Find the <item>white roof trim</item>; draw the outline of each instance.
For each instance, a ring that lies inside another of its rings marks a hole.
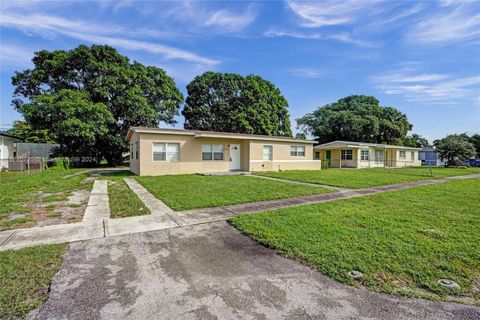
[[[180,135],[193,136],[196,138],[213,138],[245,140],[270,141],[285,142],[301,144],[314,144],[318,142],[314,140],[306,140],[290,138],[286,137],[284,138],[275,136],[271,136],[245,135],[225,134],[217,133],[211,133],[199,131],[189,130],[173,130],[158,128],[153,128],[131,127],[127,135],[128,139],[133,132],[142,133],[162,134],[175,135]]]
[[[181,131],[164,129],[148,128],[133,128],[135,129],[130,129],[131,131],[141,133],[145,133],[164,134],[181,135],[185,135],[194,136],[196,132]]]
[[[197,138],[213,138],[234,139],[249,140],[272,141],[287,142],[303,144],[313,144],[317,142],[318,141],[307,140],[303,140],[283,138],[278,138],[273,136],[271,137],[266,136],[264,137],[255,136],[241,135],[226,135],[210,133],[203,133],[199,132],[201,133],[195,133],[194,137]]]

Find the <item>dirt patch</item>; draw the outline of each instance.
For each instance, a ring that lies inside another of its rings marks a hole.
[[[90,194],[89,190],[82,189],[71,192],[50,193],[40,192],[35,192],[36,200],[21,204],[30,209],[29,213],[10,213],[7,218],[2,220],[5,225],[4,227],[0,227],[0,231],[11,229],[63,224],[78,222],[82,221],[83,217],[88,201]]]
[[[69,197],[66,204],[75,206],[76,205],[82,205],[87,204],[90,193],[90,191],[81,189],[83,190],[77,190],[73,192],[72,193]]]
[[[69,195],[66,201],[55,202],[50,205],[54,205],[53,210],[47,206],[43,208],[50,212],[48,213],[45,219],[41,219],[37,220],[37,225],[40,226],[59,224],[78,222],[82,221],[83,217],[88,201],[90,195],[90,191],[86,190],[76,190]],[[43,211],[42,216],[43,218]]]

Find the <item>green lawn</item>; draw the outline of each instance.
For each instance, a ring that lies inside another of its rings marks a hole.
[[[60,170],[62,169],[51,168],[44,172],[28,174],[24,173],[0,173],[0,230],[15,227],[21,227],[30,223],[35,219],[30,214],[33,208],[28,203],[37,202],[48,202],[66,200],[68,196],[72,191],[80,189],[91,190],[92,182],[84,183],[84,179],[89,175],[79,172],[83,169]],[[23,216],[13,219],[8,217],[12,214],[17,214]],[[40,193],[53,193],[51,195],[44,197]]]
[[[471,304],[480,304],[480,179],[471,179],[389,192],[370,196],[277,210],[254,215],[235,216],[230,222],[240,230],[262,243],[277,250],[283,254],[303,262],[341,282],[365,286],[377,291],[432,299],[453,300]],[[451,279],[460,284],[461,290],[457,292],[447,290],[436,283],[441,278]],[[361,281],[351,280],[346,273],[351,270],[359,270],[365,274]]]
[[[108,190],[109,198],[109,202],[111,213],[111,218],[126,217],[150,214],[149,210],[132,190],[127,185],[123,178],[133,176],[132,172],[125,171],[121,172],[113,172],[102,175],[99,179],[104,179],[109,180]]]
[[[307,186],[252,177],[244,176],[213,176],[191,175],[176,175],[172,176],[148,176],[136,177],[137,181],[143,185],[146,189],[159,199],[163,201],[171,208],[175,210],[183,210],[199,208],[213,207],[259,201],[285,198],[330,192],[331,190],[323,188],[311,186]]]
[[[53,276],[58,270],[62,262],[65,245],[49,245],[33,247],[19,250],[12,250],[0,252],[0,319],[6,320],[15,319],[23,319],[28,312],[38,307],[47,299],[48,295],[49,284]]]
[[[328,185],[347,188],[360,188],[400,183],[414,181],[462,175],[475,174],[480,174],[480,168],[432,168],[432,177],[427,167],[413,167],[387,170],[383,168],[365,169],[337,169],[311,170],[297,170],[278,172],[264,172],[255,174],[265,176],[293,180],[312,183]]]

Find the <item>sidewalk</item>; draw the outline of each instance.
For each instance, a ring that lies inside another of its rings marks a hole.
[[[130,187],[148,206],[153,213],[149,215],[110,219],[110,213],[106,181],[96,180],[94,184],[89,202],[82,223],[77,223],[12,230],[0,232],[0,251],[11,249],[17,249],[36,245],[69,242],[157,230],[175,228],[224,220],[235,215],[250,213],[256,213],[280,208],[332,201],[376,194],[391,191],[429,185],[451,181],[469,179],[480,179],[480,174],[450,177],[445,178],[419,181],[383,186],[352,190],[345,190],[329,193],[283,199],[242,204],[219,207],[174,212],[159,200],[153,197],[150,193],[134,180],[126,179]]]

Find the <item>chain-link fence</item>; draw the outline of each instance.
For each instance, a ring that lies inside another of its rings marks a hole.
[[[2,170],[5,171],[15,172],[22,171],[44,171],[46,167],[46,159],[39,157],[24,157],[26,158],[2,159]]]

